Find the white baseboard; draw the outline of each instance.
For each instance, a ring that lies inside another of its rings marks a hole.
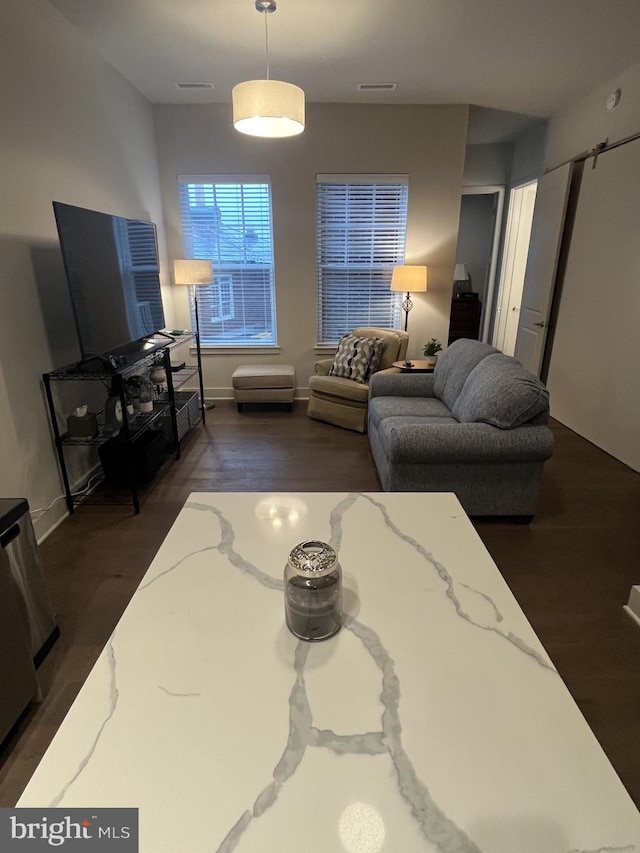
[[[60,502],[66,501],[64,493],[60,493],[43,514],[36,519],[32,517],[32,519],[36,533],[37,544],[40,545],[70,514],[66,508],[62,515],[58,516],[56,520],[51,522],[43,520],[50,514],[55,515],[55,505]],[[72,493],[79,491],[92,479],[101,472],[101,466],[98,462],[90,469],[89,473],[75,479],[73,483],[70,483],[70,488]],[[88,491],[92,491],[98,486],[98,482]],[[44,530],[39,529],[46,525]]]
[[[628,603],[623,608],[634,621],[640,626],[640,585],[636,585],[632,587]]]
[[[38,534],[37,539],[37,545],[40,546],[48,536],[52,534],[60,525],[65,520],[69,517],[70,513],[69,514],[68,508],[61,517],[57,521],[52,524],[42,533]]]

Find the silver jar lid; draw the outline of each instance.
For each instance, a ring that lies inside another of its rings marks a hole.
[[[314,540],[310,540],[298,544],[291,551],[289,555],[289,563],[298,575],[309,578],[320,577],[329,573],[335,568],[338,560],[337,554],[333,548],[324,542]]]

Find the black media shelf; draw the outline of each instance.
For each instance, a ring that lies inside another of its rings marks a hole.
[[[136,515],[140,510],[140,499],[171,458],[179,459],[181,440],[200,422],[205,420],[205,411],[200,344],[197,333],[186,333],[179,336],[167,337],[166,341],[140,342],[138,346],[128,348],[127,362],[114,369],[107,369],[107,359],[76,363],[42,374],[55,444],[69,512],[73,514],[75,506],[82,504],[132,503]],[[103,385],[102,397],[105,404],[108,395],[119,397],[122,411],[122,425],[116,434],[105,429],[105,405],[97,414],[98,435],[89,437],[72,437],[60,428],[60,421],[65,421],[64,416],[58,416],[53,388],[57,382],[93,382]],[[166,390],[159,393],[153,403],[153,412],[127,415],[126,380],[159,363],[165,368]],[[71,492],[66,454],[84,446],[97,448],[105,479],[90,492],[80,494]],[[195,342],[197,364],[187,364],[177,371],[171,369],[171,353],[178,348]],[[198,377],[198,390],[178,391],[193,377]]]

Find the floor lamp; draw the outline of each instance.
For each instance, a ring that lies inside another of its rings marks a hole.
[[[196,331],[198,338],[198,347],[200,347],[200,335],[197,290],[198,286],[207,286],[213,284],[213,269],[211,260],[180,259],[174,261],[174,284],[180,286],[186,285],[190,287],[190,294],[193,298],[195,311]],[[203,413],[205,408],[204,397],[202,397]],[[202,374],[200,370],[201,390],[202,392]],[[212,404],[206,408],[213,408]]]
[[[405,323],[404,330],[407,331],[409,311],[413,308],[413,303],[410,297],[410,292],[423,292],[427,291],[427,266],[405,265],[395,266],[393,270],[390,291],[405,292],[406,295],[402,303],[402,307],[405,312]]]

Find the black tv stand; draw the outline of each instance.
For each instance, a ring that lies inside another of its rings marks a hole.
[[[112,355],[108,356],[98,356],[78,362],[74,366],[78,372],[88,374],[103,374],[106,372],[115,373],[119,370],[128,366],[129,362],[128,358],[124,356],[117,358]]]
[[[186,332],[179,337],[159,342],[140,341],[105,355],[99,355],[44,374],[43,379],[55,444],[69,513],[73,513],[75,505],[81,503],[131,503],[136,513],[140,512],[140,499],[159,471],[171,457],[179,459],[181,441],[197,424],[205,420],[204,394],[199,336],[195,333]],[[93,395],[97,425],[95,433],[84,436],[71,436],[64,428],[64,411],[71,413],[78,393],[64,395],[60,380],[96,383],[97,393]],[[105,477],[104,482],[95,492],[72,492],[65,454],[74,454],[81,445],[93,445],[97,450]],[[158,385],[151,412],[127,413],[126,381],[156,364],[164,365],[166,377],[164,387]],[[196,364],[183,363],[180,370],[172,371],[170,355],[181,347],[195,344]],[[113,433],[112,424],[106,422],[108,397],[119,397],[122,422],[119,432]],[[184,387],[190,379],[198,379],[198,389]],[[111,358],[118,360],[114,369]],[[53,385],[58,389],[54,398]]]
[[[118,369],[111,364],[109,357],[98,355],[76,362],[74,366],[78,372],[90,374],[97,374],[104,373],[105,370]]]
[[[106,371],[115,372],[126,368],[140,361],[146,357],[164,348],[168,345],[163,341],[141,338],[108,352],[88,357],[76,363],[75,367],[79,372],[93,374],[102,373]],[[176,338],[166,335],[172,343],[176,343]]]

